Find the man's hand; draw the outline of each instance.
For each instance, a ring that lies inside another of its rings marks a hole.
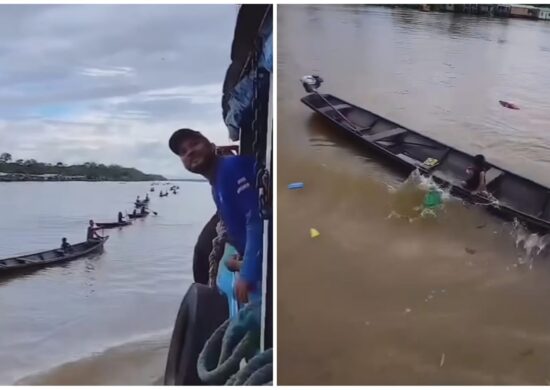
[[[237,278],[239,279],[236,281],[235,290],[235,294],[239,302],[243,303],[247,303],[248,301],[248,293],[250,289],[249,285],[246,281],[241,278]]]
[[[228,269],[232,272],[236,272],[240,271],[242,260],[238,255],[236,255],[231,258],[232,259],[227,260],[225,264]]]

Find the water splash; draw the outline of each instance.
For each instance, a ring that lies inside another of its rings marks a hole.
[[[437,218],[440,213],[444,211],[444,202],[452,198],[450,194],[450,188],[446,188],[439,185],[429,176],[423,176],[418,169],[412,172],[402,184],[397,187],[388,186],[388,190],[391,195],[392,201],[391,213],[387,217],[388,220],[394,218],[405,219],[412,223],[420,219],[431,218]],[[430,208],[424,207],[424,201],[425,197],[429,191],[435,189],[440,193],[442,202],[440,207],[434,208]]]
[[[518,258],[518,265],[528,265],[529,269],[532,269],[536,258],[541,255],[550,240],[550,234],[542,235],[530,232],[523,224],[516,219],[514,219],[510,235],[515,239],[515,247],[521,251],[521,253]]]

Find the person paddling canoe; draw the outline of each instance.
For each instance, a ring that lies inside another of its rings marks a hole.
[[[119,211],[118,216],[118,223],[121,223],[125,222],[122,212]]]
[[[216,150],[216,146],[212,143],[200,132],[190,129],[180,129],[173,133],[169,140],[169,147],[173,153],[179,156],[185,168],[192,173],[200,174],[208,180],[212,187],[212,194],[220,216],[227,230],[228,240],[237,250],[242,259],[242,266],[235,287],[236,296],[240,302],[254,301],[259,300],[261,295],[263,223],[259,210],[259,194],[255,184],[255,161],[253,157],[240,155],[236,156],[220,156]]]
[[[97,231],[98,229],[95,224],[93,220],[89,220],[89,225],[87,229],[87,241],[94,240],[98,240],[104,238],[98,234]]]

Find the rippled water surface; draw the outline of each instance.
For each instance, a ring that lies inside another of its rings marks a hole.
[[[15,277],[0,278],[0,384],[10,384],[22,378],[56,368],[49,376],[35,379],[33,383],[98,384],[148,384],[163,374],[165,351],[180,302],[192,280],[192,251],[199,232],[215,211],[208,184],[203,182],[178,182],[180,193],[162,199],[158,197],[159,185],[151,195],[150,208],[158,213],[122,229],[104,230],[110,236],[103,253]],[[0,183],[0,258],[58,247],[63,236],[71,243],[85,241],[87,219],[102,222],[115,221],[118,211],[130,211],[137,194],[143,198],[151,183],[76,183]],[[68,366],[58,367],[67,362],[81,362]]]

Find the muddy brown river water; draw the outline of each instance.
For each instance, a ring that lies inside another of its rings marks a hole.
[[[279,6],[278,19],[278,375],[280,384],[545,384],[550,381],[550,262],[545,245],[548,237],[532,235],[488,214],[483,210],[449,198],[438,218],[420,218],[416,209],[424,195],[418,185],[386,166],[380,158],[352,144],[334,128],[316,119],[299,100],[305,94],[298,79],[305,74],[318,73],[326,80],[321,89],[472,154],[483,152],[491,162],[550,186],[550,26],[550,22],[486,18],[369,6],[291,6]],[[521,106],[520,111],[506,110],[497,100],[509,100]],[[305,183],[304,190],[290,191],[286,185],[299,180]],[[320,237],[311,240],[308,230],[313,227],[320,231]]]

